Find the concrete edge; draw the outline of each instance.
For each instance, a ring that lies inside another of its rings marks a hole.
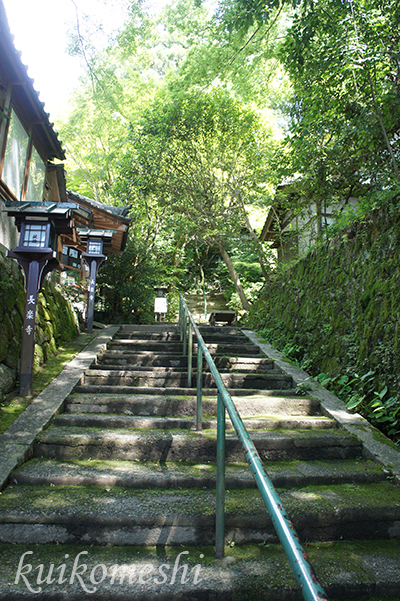
[[[350,413],[347,409],[345,403],[317,382],[304,370],[295,367],[285,360],[283,354],[275,349],[269,344],[260,340],[259,334],[251,330],[242,329],[243,333],[255,344],[259,347],[266,356],[274,360],[277,366],[292,377],[296,386],[306,384],[311,395],[320,401],[322,413],[338,421],[339,425],[360,439],[363,445],[364,456],[382,464],[386,470],[392,474],[400,484],[400,450],[383,434],[358,413]]]
[[[104,329],[65,366],[61,373],[53,380],[47,386],[32,402],[27,408],[0,437],[0,491],[6,486],[13,471],[23,463],[32,457],[33,443],[36,437],[43,429],[47,427],[53,417],[63,409],[65,399],[79,382],[83,373],[91,364],[96,356],[105,349],[107,343],[118,330],[120,326],[109,326]]]

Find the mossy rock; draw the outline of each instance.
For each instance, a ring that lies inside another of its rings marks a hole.
[[[4,361],[4,364],[16,372],[19,370],[21,349],[21,342],[16,337],[12,337],[14,338],[10,341],[6,358]]]
[[[45,359],[48,360],[57,354],[57,349],[56,344],[54,339],[49,340],[51,341],[45,342],[43,344],[43,348]]]
[[[12,323],[10,318],[7,313],[3,318],[1,327],[0,332],[0,362],[6,358],[8,350],[9,345],[14,335],[14,331]]]
[[[4,328],[0,328],[0,362],[4,361],[7,356],[10,340],[8,334]]]
[[[40,367],[44,362],[45,358],[44,353],[42,348],[39,344],[35,344],[34,356],[33,369],[33,373],[37,373],[39,371]]]
[[[10,314],[12,311],[15,305],[15,300],[17,292],[17,287],[14,281],[7,291],[7,293],[2,295],[2,301],[4,304],[4,308],[6,313]]]
[[[44,325],[45,339],[47,341],[51,341],[49,340],[54,339],[54,330],[53,326],[51,322],[47,321]]]
[[[51,293],[45,293],[45,297],[48,311],[53,315],[56,313],[57,313],[57,306]]]
[[[11,320],[13,327],[13,336],[15,336],[18,341],[21,342],[22,337],[22,333],[23,321],[16,307],[15,307],[11,315]]]
[[[36,326],[35,335],[35,340],[37,344],[42,345],[45,341],[45,335],[43,329],[41,325],[37,324]]]
[[[15,293],[16,293],[14,305],[18,312],[23,322],[25,311],[26,297],[26,293],[22,285],[20,285],[16,287]]]
[[[47,321],[51,321],[52,317],[52,316],[47,307],[46,299],[42,293],[41,292],[38,296],[37,311],[38,309],[38,318],[40,322]]]
[[[38,323],[37,327],[38,335],[37,340],[42,344],[45,342],[49,342],[53,337],[54,339],[54,329],[52,323],[48,321],[43,321],[39,320]]]

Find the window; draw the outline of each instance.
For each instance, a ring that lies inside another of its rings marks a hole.
[[[81,268],[81,255],[80,251],[72,247],[63,246],[62,253],[62,265],[73,267],[79,269]]]
[[[101,255],[102,251],[102,243],[101,241],[97,241],[89,240],[87,248],[87,253],[93,255]]]
[[[25,167],[29,142],[29,137],[26,131],[14,110],[12,110],[10,124],[8,133],[2,178],[10,190],[14,193],[17,198],[21,198],[22,187],[24,182]],[[31,202],[35,201],[40,203],[43,199],[43,193],[45,181],[46,167],[35,147],[32,146],[29,175],[25,200]]]
[[[25,200],[32,202],[41,202],[43,199],[44,184],[45,184],[46,167],[35,147],[33,145],[32,150],[28,182],[27,191]]]
[[[19,198],[21,193],[28,146],[29,142],[29,137],[13,109],[11,115],[11,120],[8,133],[2,178],[10,190]]]
[[[47,225],[39,224],[31,224],[25,223],[24,227],[24,231],[23,240],[22,246],[27,247],[31,247],[42,248],[46,247]]]

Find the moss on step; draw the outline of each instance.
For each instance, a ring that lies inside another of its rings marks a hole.
[[[89,434],[98,434],[100,438],[109,438],[113,436],[119,436],[136,435],[142,438],[153,439],[166,438],[170,439],[173,436],[186,436],[191,439],[200,437],[198,433],[192,430],[187,429],[171,428],[167,430],[163,429],[147,428],[131,428],[127,427],[113,428],[105,428],[101,426],[92,426],[88,427],[76,426],[64,426],[50,425],[43,433],[38,436],[38,440],[46,438],[50,435],[55,437],[82,436],[82,438],[92,438]]]
[[[32,401],[65,367],[95,336],[85,333],[81,333],[69,344],[59,348],[55,357],[50,358],[33,377],[32,382],[32,397],[29,399],[17,396],[13,397],[9,402],[3,402],[0,408],[0,434],[6,431],[17,417],[23,412]]]
[[[26,585],[21,577],[18,586],[14,584],[18,564],[23,553],[32,552],[25,560],[33,565],[31,581],[35,582],[37,565],[43,564],[46,573],[52,562],[57,570],[62,564],[66,566],[66,574],[70,575],[74,559],[81,553],[81,564],[87,565],[85,582],[90,583],[89,575],[94,566],[105,565],[109,571],[113,565],[139,568],[150,564],[157,570],[160,564],[172,566],[179,556],[181,564],[187,564],[189,569],[199,565],[202,579],[195,594],[196,599],[220,598],[218,592],[240,601],[277,600],[301,599],[301,595],[281,546],[271,544],[265,545],[225,546],[226,557],[222,560],[214,560],[214,547],[202,546],[156,547],[118,546],[96,547],[84,545],[20,545],[0,544],[0,558],[2,569],[0,580],[1,590],[6,593],[27,594]],[[348,601],[358,598],[367,601],[397,601],[398,597],[386,596],[384,565],[380,569],[378,586],[374,585],[372,562],[376,558],[399,566],[398,545],[392,541],[359,541],[355,543],[320,543],[306,545],[306,550],[318,577],[327,592],[333,592],[339,588],[341,601],[346,587],[353,592]],[[123,586],[110,587],[108,578],[100,585],[98,595],[127,594],[135,596],[131,583],[126,579]],[[62,586],[42,582],[44,594],[59,594],[64,597],[78,592],[82,595],[82,589],[70,590],[68,578]],[[159,586],[155,594],[166,593],[172,600],[175,592],[182,594],[179,575],[173,591]],[[368,594],[371,589],[382,594],[374,597]],[[339,597],[329,594],[331,601],[339,601]],[[145,594],[147,587],[142,585],[140,593]],[[202,597],[202,586],[207,587]]]
[[[10,485],[0,496],[0,514],[14,513],[35,516],[40,516],[44,512],[54,512],[58,515],[71,515],[78,516],[91,515],[118,516],[139,514],[143,516],[153,517],[158,514],[179,515],[212,515],[215,510],[215,496],[214,491],[196,488],[167,490],[149,489],[144,490],[118,486],[103,487],[97,486],[42,486]],[[336,513],[342,509],[348,509],[400,507],[400,499],[398,489],[389,482],[354,485],[308,486],[301,489],[285,489],[279,491],[281,500],[289,515],[328,512]],[[226,513],[232,515],[265,515],[266,509],[262,499],[257,489],[226,489]]]

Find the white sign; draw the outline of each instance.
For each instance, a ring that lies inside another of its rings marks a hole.
[[[157,297],[155,298],[154,307],[154,312],[157,313],[167,313],[168,310],[167,305],[167,298],[165,297]]]

